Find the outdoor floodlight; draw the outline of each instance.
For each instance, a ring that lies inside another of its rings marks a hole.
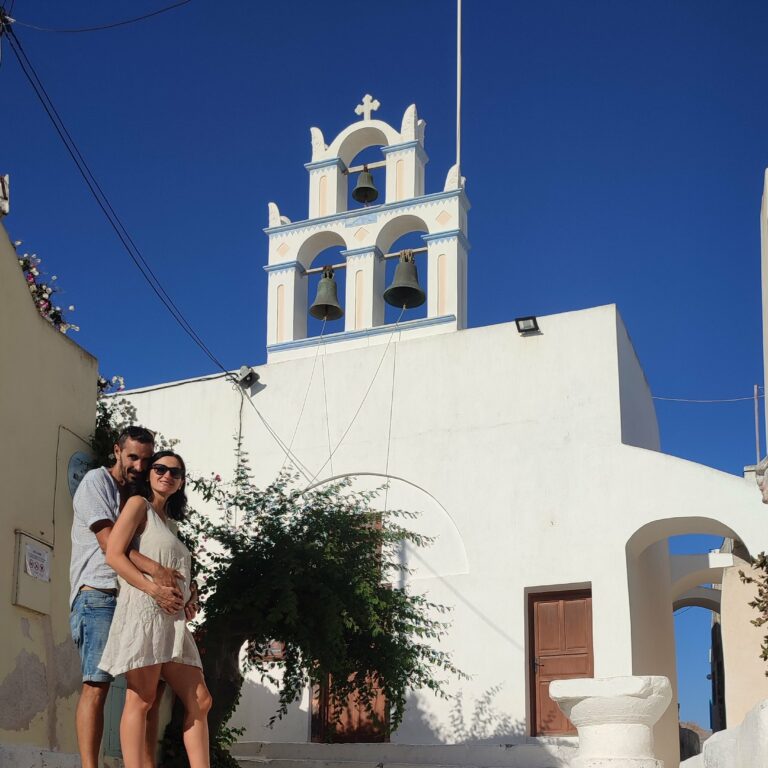
[[[515,318],[515,322],[519,333],[523,334],[527,334],[539,332],[539,327],[537,319],[534,315],[525,317]]]

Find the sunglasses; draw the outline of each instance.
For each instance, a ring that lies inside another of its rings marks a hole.
[[[160,463],[152,465],[151,469],[160,477],[164,476],[167,471],[174,480],[178,480],[182,478],[184,473],[180,467],[170,467]]]

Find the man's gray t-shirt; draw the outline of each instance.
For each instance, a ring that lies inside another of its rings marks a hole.
[[[120,508],[119,488],[107,468],[101,467],[87,472],[77,489],[73,499],[74,513],[71,537],[72,541],[72,550],[70,570],[70,582],[71,586],[70,601],[71,606],[81,586],[86,585],[102,589],[115,589],[117,585],[117,578],[113,569],[106,564],[104,555],[91,526],[102,520],[116,521]]]

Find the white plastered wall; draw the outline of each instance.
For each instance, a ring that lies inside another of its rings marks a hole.
[[[380,368],[361,411],[330,463],[320,471],[328,456],[324,391],[316,376],[292,448],[319,479],[342,474],[386,472],[389,405],[393,404],[388,473],[396,479],[390,501],[424,510],[423,525],[440,533],[436,544],[410,560],[418,569],[411,586],[454,608],[450,633],[444,644],[472,680],[448,684],[452,693],[462,692],[467,719],[485,692],[500,684],[490,706],[510,732],[490,735],[502,743],[525,732],[528,705],[525,589],[592,585],[595,676],[607,676],[675,671],[670,598],[662,589],[652,600],[643,591],[643,569],[664,578],[666,537],[678,533],[738,530],[744,541],[764,542],[759,499],[741,479],[657,452],[657,430],[641,426],[653,409],[647,387],[613,305],[540,318],[541,336],[521,337],[512,323],[423,338],[393,339],[388,346],[357,348],[329,355],[325,361],[330,439],[334,447],[352,420],[379,364]],[[181,440],[180,448],[193,472],[230,473],[240,396],[221,378],[129,394],[145,423]],[[257,367],[261,378],[253,401],[284,441],[291,439],[314,361],[306,357]],[[450,704],[416,691],[402,727],[392,740],[427,743],[455,741]],[[269,482],[283,463],[283,455],[250,407],[244,409],[243,432],[259,484]],[[296,707],[277,733],[263,729],[266,711],[239,712],[248,725],[246,740],[305,740],[307,732],[307,708]],[[670,768],[676,765],[675,731],[668,722],[656,729]],[[653,653],[634,647],[637,642],[654,642]],[[659,644],[651,631],[660,627],[668,634]],[[622,444],[622,436],[645,444],[645,448]],[[630,593],[629,573],[641,576]]]

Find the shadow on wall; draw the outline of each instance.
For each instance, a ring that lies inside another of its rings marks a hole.
[[[524,721],[514,719],[506,713],[499,711],[492,702],[504,686],[498,685],[488,689],[479,696],[471,710],[465,706],[462,693],[457,693],[453,698],[448,725],[439,723],[436,717],[423,707],[424,697],[414,693],[409,694],[407,701],[407,719],[397,731],[398,741],[417,744],[450,744],[495,745],[524,741],[526,737],[526,726]]]
[[[309,711],[297,703],[290,707],[287,715],[281,720],[276,720],[273,726],[269,728],[269,721],[279,708],[279,698],[277,693],[256,681],[246,678],[243,682],[240,701],[228,725],[233,728],[244,727],[247,731],[237,740],[242,741],[287,741],[302,742],[308,740],[309,728]]]

